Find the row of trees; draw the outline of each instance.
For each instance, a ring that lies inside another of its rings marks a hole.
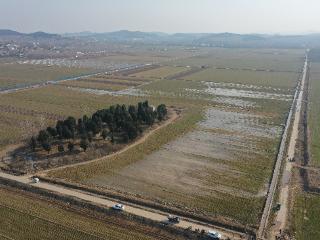
[[[77,120],[73,117],[69,117],[63,121],[62,120],[58,120],[55,127],[49,127],[44,130],[40,130],[37,137],[32,137],[29,144],[34,152],[38,145],[43,146],[41,147],[50,153],[53,142],[60,142],[57,149],[61,152],[65,151],[64,146],[60,143],[64,140],[70,140],[81,139],[80,146],[85,152],[93,138],[99,135],[105,140],[109,137],[112,143],[115,143],[115,136],[125,142],[135,139],[138,135],[142,133],[144,126],[151,126],[157,121],[163,121],[167,115],[167,109],[165,105],[161,104],[156,108],[149,105],[148,101],[139,102],[137,106],[131,105],[127,107],[126,105],[113,105],[108,108],[99,110],[90,117],[85,115]],[[74,149],[74,144],[71,140],[68,145],[69,152]]]

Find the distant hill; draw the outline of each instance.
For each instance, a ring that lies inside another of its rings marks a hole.
[[[256,34],[251,34],[221,33],[180,33],[170,34],[155,32],[146,32],[122,30],[121,31],[102,33],[98,33],[82,34],[72,34],[83,39],[94,39],[98,41],[106,41],[124,43],[162,44],[190,45],[195,46],[203,46],[220,47],[237,48],[241,47],[246,48],[295,48],[316,47],[320,47],[320,34],[298,35],[278,35]]]
[[[20,36],[24,34],[21,33],[16,31],[5,29],[0,29],[0,37],[3,36]]]
[[[11,30],[5,29],[0,29],[0,37],[23,37],[40,38],[57,38],[61,36],[57,34],[53,34],[40,31],[32,33],[23,33]]]
[[[124,30],[112,32],[100,33],[88,32],[90,31],[75,33],[66,33],[61,35],[43,32],[27,33],[21,33],[16,31],[6,30],[0,30],[0,39],[20,39],[25,37],[29,39],[43,39],[54,40],[59,38],[72,40],[74,38],[85,41],[99,41],[130,44],[163,44],[174,45],[197,46],[219,47],[232,48],[313,48],[320,48],[320,34],[294,35],[279,35],[257,34],[241,34],[224,32],[226,33],[180,33],[170,34],[159,32],[145,32]]]
[[[29,33],[31,34],[26,34],[26,35],[36,38],[56,38],[61,36],[57,34],[45,33],[47,32],[37,31],[39,32]]]

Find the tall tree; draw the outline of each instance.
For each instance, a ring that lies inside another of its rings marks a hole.
[[[74,143],[70,142],[68,144],[68,148],[69,152],[72,152],[74,148]]]
[[[61,145],[58,145],[58,150],[60,153],[64,152],[64,148],[63,144],[59,144]]]
[[[51,144],[49,142],[46,142],[42,143],[42,145],[43,149],[47,151],[48,153],[49,154],[51,150]]]
[[[105,141],[108,135],[108,133],[106,129],[104,129],[101,133],[102,138],[103,138]]]
[[[37,139],[41,144],[47,142],[48,142],[50,136],[48,132],[45,130],[41,130],[38,135]]]

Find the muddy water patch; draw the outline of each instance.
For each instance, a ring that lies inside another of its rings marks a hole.
[[[199,125],[204,128],[212,129],[214,128],[221,129],[225,129],[229,131],[235,131],[246,134],[254,136],[270,138],[275,138],[280,136],[282,130],[281,127],[266,123],[266,119],[260,116],[248,113],[242,113],[227,111],[216,109],[211,108],[206,111],[205,115],[206,115],[205,119]]]
[[[246,108],[251,107],[252,107],[256,106],[255,102],[247,100],[244,100],[240,98],[224,97],[218,97],[214,99],[215,102],[233,106]]]
[[[255,85],[239,84],[235,83],[211,82],[202,81],[201,83],[207,86],[219,88],[243,89],[247,89],[256,91],[279,92],[288,92],[292,90],[290,89],[276,88],[269,86],[261,86]]]
[[[261,91],[264,89],[259,89],[259,91],[258,91],[254,88],[247,87],[246,89],[232,88],[233,84],[226,87],[223,85],[212,82],[203,82],[204,86],[204,89],[198,89],[186,88],[185,90],[188,92],[192,93],[205,94],[223,97],[227,97],[231,98],[232,97],[237,98],[266,99],[284,101],[291,101],[293,96],[290,94],[275,93],[275,91],[270,92],[266,91]]]

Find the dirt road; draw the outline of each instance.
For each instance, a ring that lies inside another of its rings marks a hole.
[[[32,183],[30,176],[15,176],[1,172],[0,173],[0,177],[16,181],[21,183],[34,185],[32,186],[48,190],[59,193],[65,195],[75,197],[95,204],[99,204],[108,207],[110,207],[117,203],[113,200],[102,196],[89,193],[83,191],[66,188],[61,186],[43,182],[36,183]],[[177,226],[185,229],[186,228],[191,226],[193,230],[194,229],[206,230],[206,231],[214,229],[219,232],[223,234],[223,239],[226,239],[228,237],[233,240],[244,239],[242,234],[233,231],[215,227],[215,226],[202,223],[196,221],[191,219],[183,218]],[[170,213],[163,212],[150,209],[135,205],[125,205],[125,211],[129,213],[151,219],[157,221],[166,221],[167,217]]]
[[[272,229],[269,239],[275,239],[275,236],[279,231],[284,229],[286,223],[287,217],[288,208],[287,203],[288,201],[289,183],[291,175],[292,163],[287,159],[293,159],[295,151],[296,141],[298,137],[298,129],[300,120],[301,110],[301,106],[303,99],[303,95],[306,78],[307,74],[308,64],[308,59],[306,55],[306,57],[301,81],[296,90],[292,105],[290,110],[285,129],[283,134],[277,159],[273,174],[271,183],[269,187],[268,194],[262,218],[260,224],[257,236],[258,239],[264,239],[267,227],[269,220],[269,216],[272,209],[274,197],[281,172],[281,166],[284,158],[285,159],[286,162],[284,171],[281,180],[279,202],[281,205],[280,211],[276,214],[275,225]],[[285,157],[283,156],[288,135],[291,124],[293,118],[292,130],[287,152],[289,156]]]
[[[296,140],[297,142],[299,131],[299,126],[301,115],[301,109],[303,100],[303,96],[305,85],[308,65],[307,64],[307,58],[304,68],[303,76],[302,78],[300,91],[298,96],[296,108],[290,141],[288,147],[288,157],[286,158],[286,162],[285,167],[281,181],[280,190],[279,202],[281,205],[280,211],[277,212],[275,220],[275,224],[271,231],[271,239],[275,239],[275,237],[279,232],[280,230],[284,230],[286,226],[288,213],[288,208],[289,186],[292,172],[292,168],[294,165],[294,163],[288,160],[294,158],[295,154]]]

